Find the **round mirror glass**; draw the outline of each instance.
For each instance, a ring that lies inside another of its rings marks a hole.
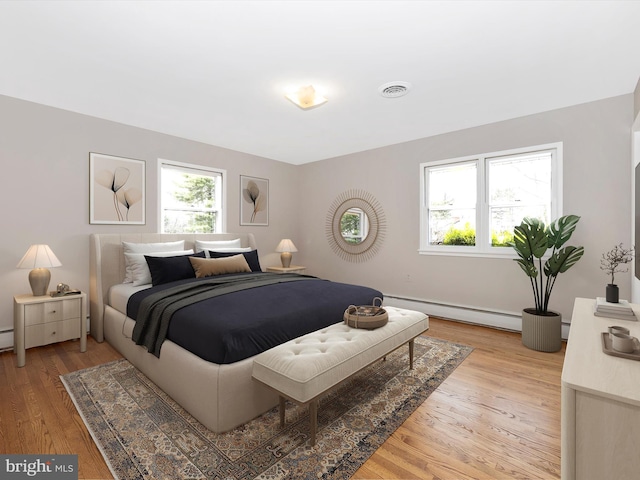
[[[367,238],[369,229],[369,220],[367,214],[360,208],[351,208],[344,212],[340,220],[340,232],[344,241],[350,244],[357,245],[362,243]]]

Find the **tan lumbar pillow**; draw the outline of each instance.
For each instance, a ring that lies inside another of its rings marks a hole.
[[[189,259],[195,272],[197,278],[233,273],[252,272],[245,258],[242,254],[241,254],[231,256],[222,258],[207,258],[189,257]]]

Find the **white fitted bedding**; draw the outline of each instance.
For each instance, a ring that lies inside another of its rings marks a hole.
[[[108,304],[116,310],[126,315],[128,301],[131,296],[132,295],[137,292],[151,287],[150,284],[138,286],[135,286],[131,283],[120,283],[110,287],[107,298],[108,298]]]

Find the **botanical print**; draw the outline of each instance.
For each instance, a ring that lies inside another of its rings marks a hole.
[[[254,177],[241,176],[241,225],[268,225],[268,192],[269,184],[267,179],[254,178]]]
[[[136,160],[94,153],[90,153],[90,224],[145,224],[145,199],[144,195],[145,179],[145,161]]]

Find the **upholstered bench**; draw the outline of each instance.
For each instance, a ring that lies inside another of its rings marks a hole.
[[[414,339],[428,329],[428,316],[420,312],[389,307],[385,307],[389,316],[388,324],[373,330],[356,329],[343,324],[335,324],[285,343],[271,349],[255,357],[252,372],[253,378],[274,389],[280,396],[280,424],[284,427],[285,419],[285,400],[289,399],[303,405],[309,404],[311,428],[311,445],[315,445],[318,399],[326,392],[362,369],[408,342],[409,348],[409,367],[413,369],[413,351]]]

